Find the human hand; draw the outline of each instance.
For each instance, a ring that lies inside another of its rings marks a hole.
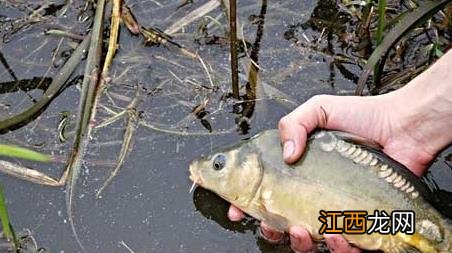
[[[297,161],[305,149],[308,134],[317,128],[321,128],[348,132],[370,140],[381,145],[384,153],[401,163],[418,176],[422,175],[432,160],[440,150],[452,142],[452,99],[446,94],[452,94],[452,75],[450,71],[452,63],[452,50],[426,71],[414,79],[403,88],[388,94],[372,97],[340,96],[320,95],[312,98],[279,121],[279,127],[283,149],[284,160],[289,164]],[[291,227],[289,231],[292,249],[296,252],[307,252],[313,250],[314,244],[308,232],[300,227]],[[331,252],[360,252],[359,248],[351,247],[341,235],[325,235],[325,241]],[[283,238],[283,234],[272,229],[262,221],[261,226],[262,235],[271,242],[278,242]],[[244,215],[242,211],[232,205],[228,213],[229,219],[233,221],[241,220]]]

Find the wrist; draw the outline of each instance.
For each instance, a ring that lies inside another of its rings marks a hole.
[[[400,122],[401,127],[398,134],[404,134],[409,135],[416,140],[418,145],[423,145],[428,153],[435,155],[442,149],[452,142],[452,49],[422,74],[418,76],[403,88],[391,94],[389,94],[393,102],[397,118],[392,120]]]

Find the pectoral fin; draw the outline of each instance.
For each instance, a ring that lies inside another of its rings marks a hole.
[[[280,215],[276,213],[271,212],[270,210],[266,209],[265,202],[263,205],[264,210],[265,208],[266,210],[264,213],[262,221],[264,221],[271,227],[279,231],[283,231],[287,232],[288,230],[289,224],[287,219]]]

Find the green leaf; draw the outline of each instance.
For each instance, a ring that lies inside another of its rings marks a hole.
[[[435,49],[435,53],[436,57],[440,58],[441,57],[444,55],[444,52],[440,49],[437,47]]]
[[[387,6],[386,0],[379,0],[378,3],[378,20],[377,31],[376,35],[377,45],[379,45],[382,41],[384,36],[383,34],[385,27],[385,22],[386,4]]]
[[[0,144],[0,156],[6,156],[25,159],[30,160],[43,162],[47,162],[51,161],[51,157],[48,155],[44,154],[28,149],[17,146],[12,145]]]
[[[12,228],[9,217],[3,192],[3,188],[0,184],[0,219],[2,224],[3,232],[6,238],[12,241],[17,250],[18,245],[14,231]]]

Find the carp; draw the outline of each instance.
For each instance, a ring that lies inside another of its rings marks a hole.
[[[319,130],[310,136],[304,153],[297,163],[289,165],[283,161],[281,144],[278,130],[266,130],[248,140],[220,150],[208,156],[192,161],[190,165],[190,178],[195,184],[212,191],[253,217],[266,223],[275,229],[288,232],[290,226],[301,226],[308,230],[315,241],[323,241],[322,227],[326,220],[323,216],[330,211],[338,211],[342,214],[355,210],[370,216],[378,213],[388,215],[393,212],[406,211],[413,213],[412,232],[396,231],[388,234],[389,222],[384,230],[369,233],[375,220],[368,219],[362,233],[355,233],[343,217],[337,216],[337,228],[349,227],[351,233],[343,233],[344,238],[353,245],[366,250],[381,250],[388,253],[413,252],[452,252],[452,224],[427,201],[432,193],[421,181],[404,166],[372,147],[356,141],[349,134],[333,131]],[[330,227],[332,220],[328,217]]]

